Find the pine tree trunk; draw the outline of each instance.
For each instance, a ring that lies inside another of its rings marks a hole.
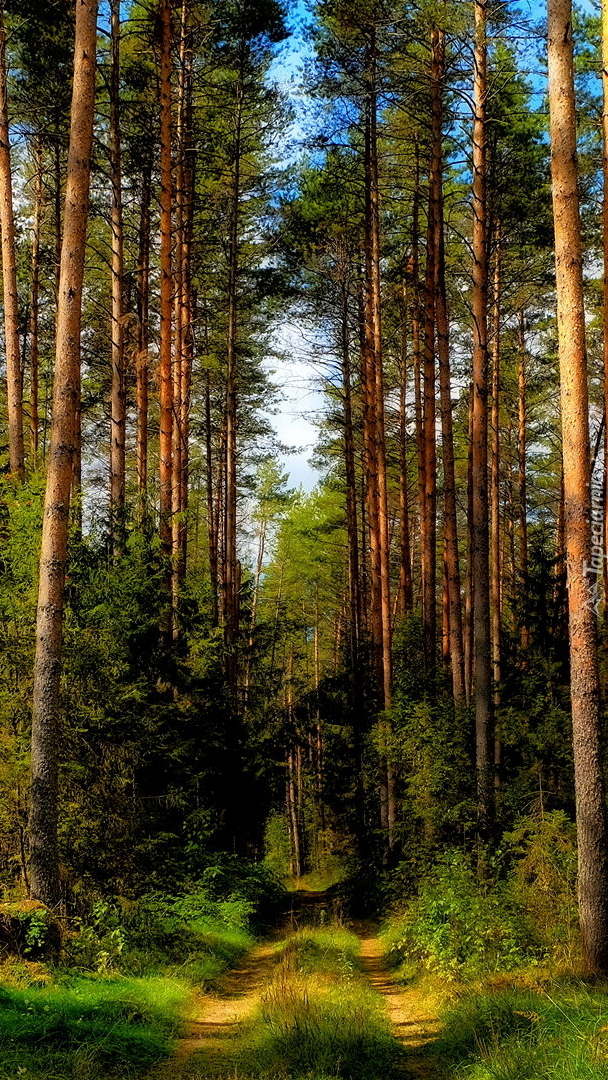
[[[585,965],[589,973],[605,975],[608,971],[608,834],[601,748],[596,620],[590,589],[594,582],[591,567],[591,523],[587,373],[581,239],[576,148],[576,123],[573,64],[572,15],[570,0],[548,0],[548,54],[551,151],[562,421],[565,524],[569,621],[571,691],[578,845],[578,896]]]
[[[370,505],[368,509],[370,521],[370,547],[375,548],[378,634],[377,648],[379,653],[380,675],[379,686],[381,703],[384,708],[390,708],[391,694],[391,622],[389,566],[388,516],[384,411],[384,387],[381,322],[379,200],[377,132],[377,67],[375,33],[372,27],[366,58],[365,138],[365,333],[369,424],[374,430],[370,432],[371,467],[370,472]]]
[[[487,329],[488,239],[486,194],[487,172],[487,141],[486,118],[487,80],[486,12],[487,0],[474,0],[475,17],[473,154],[473,373],[472,460],[472,553],[476,753],[479,829],[481,837],[488,837],[493,822],[494,810],[494,742],[492,718],[492,678],[490,640],[488,454],[488,333]]]
[[[25,476],[24,438],[23,429],[23,388],[19,339],[19,301],[17,285],[16,255],[8,113],[7,88],[6,33],[4,23],[4,9],[0,4],[0,226],[1,238],[6,370],[9,456],[10,470],[17,480],[23,481]]]
[[[97,0],[80,0],[76,7],[74,75],[58,310],[51,443],[48,467],[41,550],[34,673],[31,755],[30,832],[30,895],[53,907],[59,902],[58,819],[58,747],[64,596],[70,499],[80,381],[80,334],[95,99]]]
[[[160,432],[159,451],[159,490],[160,536],[165,557],[168,562],[171,556],[172,534],[171,524],[172,506],[173,394],[172,367],[172,296],[173,292],[172,263],[172,105],[171,78],[171,43],[172,39],[171,0],[159,0],[160,44],[159,88],[160,104],[160,330],[159,353]]]
[[[603,359],[604,393],[604,519],[603,525],[604,535],[604,606],[603,617],[604,625],[608,627],[608,0],[602,0],[602,141],[603,205],[602,231],[603,235]]]
[[[491,437],[490,488],[490,557],[491,641],[493,692],[493,701],[495,717],[500,703],[501,661],[501,546],[500,523],[500,375],[501,341],[500,307],[501,291],[501,233],[499,225],[495,230],[496,246],[494,280],[492,354],[492,390],[490,423]],[[495,730],[494,764],[497,778],[501,755],[500,741],[497,730]]]
[[[402,324],[399,372],[399,533],[400,540],[399,551],[399,580],[398,611],[403,618],[412,611],[413,603],[412,574],[409,519],[407,452],[407,323],[408,317],[407,290],[404,282],[402,293]]]
[[[439,367],[444,493],[444,543],[445,583],[447,594],[447,636],[454,700],[459,703],[465,700],[462,610],[459,561],[455,472],[453,435],[449,341],[449,321],[447,308],[445,277],[444,226],[442,176],[442,89],[445,59],[445,40],[443,31],[436,31],[433,44],[435,57],[432,75],[432,88],[434,99],[434,138],[437,142],[439,188],[435,221],[436,273],[436,306],[437,348]]]
[[[226,436],[225,483],[225,535],[223,589],[224,609],[224,626],[226,650],[226,674],[231,694],[236,696],[238,671],[236,648],[239,625],[239,614],[237,542],[237,339],[239,248],[239,220],[241,189],[242,118],[243,110],[242,71],[237,80],[234,123],[233,173],[229,224],[228,311],[225,423]]]
[[[125,476],[126,398],[123,316],[123,278],[124,274],[120,108],[120,0],[111,0],[111,53],[109,142],[110,150],[111,196],[112,305],[111,320],[111,414],[110,437],[110,516],[113,554],[115,559],[121,555],[124,542]]]
[[[434,26],[431,31],[431,134],[425,279],[423,405],[424,483],[423,516],[421,522],[422,600],[425,664],[430,671],[434,667],[436,651],[436,456],[435,378],[435,308],[439,228],[438,222],[441,185],[441,140],[442,134],[440,70],[439,61],[439,31]]]
[[[518,434],[517,442],[518,476],[519,543],[519,571],[524,600],[528,599],[528,540],[527,517],[526,464],[526,355],[524,311],[520,310],[518,318]],[[520,628],[521,649],[527,650],[529,646],[529,629],[527,625],[527,603],[524,603],[524,614]]]
[[[30,350],[30,444],[32,460],[36,465],[39,448],[39,325],[40,283],[40,254],[41,232],[44,192],[42,151],[41,142],[37,140],[34,152],[35,162],[35,190],[32,234],[30,307],[29,328]]]
[[[139,229],[139,267],[137,288],[138,292],[138,334],[136,368],[136,408],[137,412],[136,433],[136,459],[137,481],[141,518],[144,514],[147,501],[148,471],[148,420],[149,398],[149,287],[151,167],[145,166],[142,177],[141,207]]]

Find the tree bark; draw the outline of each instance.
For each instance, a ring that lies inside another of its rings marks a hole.
[[[58,740],[63,619],[69,512],[80,381],[80,334],[95,96],[97,0],[79,0],[76,6],[74,74],[57,326],[52,426],[43,523],[37,616],[32,719],[30,817],[30,894],[53,908],[59,902],[58,819]]]
[[[143,169],[139,234],[138,307],[138,332],[136,370],[136,459],[137,481],[141,518],[144,514],[147,501],[148,473],[148,421],[149,399],[149,283],[150,237],[151,167],[147,166]]]
[[[473,150],[473,372],[472,459],[472,553],[476,742],[476,758],[479,829],[481,837],[489,837],[494,815],[492,693],[492,680],[490,640],[489,545],[488,464],[488,344],[487,311],[488,270],[487,185],[487,85],[486,0],[474,0],[475,18]]]
[[[237,690],[238,666],[236,650],[239,627],[239,614],[237,538],[237,351],[238,285],[239,263],[239,223],[240,209],[243,101],[242,60],[236,87],[234,123],[234,145],[232,189],[230,201],[229,233],[227,358],[225,412],[225,528],[224,569],[223,579],[224,627],[226,650],[226,673],[231,693],[235,697]]]
[[[585,966],[591,974],[606,974],[608,968],[608,834],[601,748],[596,620],[591,591],[594,582],[592,556],[587,371],[576,137],[571,0],[548,0],[548,55],[551,156],[562,421],[565,531],[569,621],[571,693],[578,844],[578,897]]]
[[[111,52],[109,141],[111,184],[111,245],[112,257],[111,278],[112,282],[111,327],[111,410],[110,433],[110,521],[113,555],[116,560],[122,552],[124,541],[126,408],[126,396],[123,315],[123,290],[124,260],[120,112],[120,0],[111,0]]]
[[[491,646],[493,689],[493,704],[496,716],[500,701],[501,663],[501,549],[500,518],[500,371],[501,349],[501,288],[502,266],[500,225],[495,228],[496,247],[494,277],[492,354],[492,387],[490,424],[491,436],[490,489],[490,584],[491,616]],[[500,740],[496,729],[494,755],[495,775],[497,779],[501,753]]]
[[[402,323],[399,368],[399,534],[400,539],[399,552],[399,578],[398,611],[402,618],[412,611],[413,603],[412,574],[409,517],[407,454],[407,418],[406,414],[407,398],[407,323],[408,317],[407,290],[404,282],[402,290]]]
[[[437,27],[431,29],[431,63],[430,72],[431,94],[431,135],[425,279],[424,331],[423,416],[424,476],[424,495],[421,525],[422,603],[425,661],[428,670],[433,670],[436,658],[436,588],[436,427],[435,404],[435,311],[439,230],[438,220],[441,185],[441,145],[442,129],[441,106],[440,38]]]
[[[23,386],[19,337],[19,301],[17,283],[15,238],[7,93],[6,35],[3,5],[0,5],[0,224],[1,240],[5,341],[9,459],[10,470],[19,482],[25,479],[25,466],[23,420]]]
[[[454,701],[462,703],[465,697],[462,609],[459,560],[451,388],[451,377],[449,347],[449,321],[447,307],[445,279],[444,224],[442,178],[442,88],[445,75],[445,39],[443,31],[436,31],[433,45],[435,56],[432,84],[433,94],[436,99],[434,109],[434,137],[437,141],[438,195],[435,221],[436,273],[436,307],[437,349],[439,369],[444,491],[444,542],[445,584],[447,595],[447,632]]]
[[[529,646],[529,630],[527,622],[528,576],[528,540],[527,517],[526,464],[526,354],[524,311],[520,310],[518,318],[518,435],[517,442],[518,476],[519,545],[519,570],[524,601],[524,613],[520,628],[520,637],[522,649],[526,650]]]
[[[160,332],[159,355],[160,429],[159,455],[160,505],[160,534],[163,551],[168,564],[171,556],[172,534],[171,525],[172,503],[173,395],[172,366],[172,295],[173,289],[172,268],[172,127],[171,52],[172,29],[171,0],[159,0],[160,48],[159,78],[160,108]]]
[[[44,195],[42,149],[40,141],[37,140],[34,152],[35,164],[35,188],[32,235],[30,311],[29,324],[30,354],[30,446],[32,459],[35,465],[38,457],[39,441],[39,313],[40,291],[40,249],[42,216]]]

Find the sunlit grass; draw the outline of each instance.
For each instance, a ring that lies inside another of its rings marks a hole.
[[[244,1031],[236,1055],[238,1074],[254,1077],[326,1079],[336,1077],[351,1080],[376,1080],[387,1075],[398,1050],[383,1009],[383,1002],[360,973],[358,957],[360,943],[355,935],[341,927],[330,927],[320,930],[300,930],[279,946],[277,969],[255,1015]]]
[[[80,976],[65,982],[44,987],[0,988],[0,1078],[10,1080],[20,1076],[37,1078],[90,1077],[120,1076],[121,1080],[140,1075],[171,1051],[173,1040],[179,1033],[191,996],[190,986],[176,979],[151,978],[141,979],[117,977],[109,979]]]
[[[608,1079],[608,995],[605,990],[572,983],[563,985],[550,984],[542,991],[523,990],[515,987],[466,995],[445,1011],[445,1028],[436,1047],[446,1075],[453,1075],[471,1080],[603,1080]]]

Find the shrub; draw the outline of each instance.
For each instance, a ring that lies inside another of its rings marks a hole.
[[[525,962],[533,962],[543,956],[543,950],[534,934],[532,924],[525,911],[515,900],[507,884],[478,880],[467,856],[459,851],[452,851],[445,854],[430,873],[423,879],[417,897],[408,904],[403,911],[389,920],[383,934],[383,938],[389,959],[394,966],[406,962],[414,962],[431,971],[443,974],[473,975],[482,971],[512,968]]]

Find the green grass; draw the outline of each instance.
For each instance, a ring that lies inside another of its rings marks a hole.
[[[141,1075],[171,1052],[172,1041],[179,1033],[191,995],[190,986],[175,979],[153,978],[140,979],[117,977],[110,979],[80,976],[65,982],[44,987],[16,988],[0,987],[0,1080],[14,1080],[19,1076],[49,1080],[61,1080],[72,1077],[101,1078],[116,1076],[123,1080]]]
[[[469,1080],[608,1080],[608,994],[605,990],[573,984],[549,987],[542,992],[512,988],[468,995],[444,1012],[445,1027],[436,1048],[446,1076],[455,1076]]]
[[[115,908],[104,907],[97,923],[87,926],[67,942],[72,967],[56,969],[18,959],[0,968],[0,1080],[110,1080],[128,1080],[146,1075],[152,1066],[170,1055],[198,989],[213,986],[225,970],[253,945],[253,938],[244,925],[230,923],[231,908],[226,904],[226,918],[198,911],[196,902],[183,901],[184,913],[161,898],[119,920]]]
[[[342,927],[336,926],[317,930],[305,928],[294,933],[279,946],[277,953],[279,959],[283,964],[291,966],[301,974],[311,974],[315,973],[334,974],[338,977],[350,973],[359,968],[359,960],[360,942],[356,935]]]
[[[359,942],[356,936],[340,927],[331,927],[321,930],[302,930],[289,937],[278,949],[275,976],[256,1014],[243,1033],[236,1055],[238,1076],[319,1080],[339,1078],[346,1080],[382,1080],[390,1070],[398,1049],[383,1009],[382,1000],[360,973],[358,961]]]

